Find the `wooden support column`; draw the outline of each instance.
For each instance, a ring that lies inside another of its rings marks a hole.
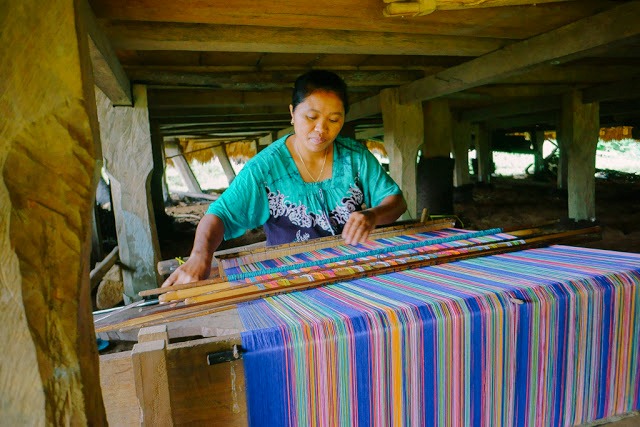
[[[417,209],[416,168],[418,147],[423,143],[424,133],[423,115],[421,102],[409,104],[400,104],[397,89],[391,88],[380,91],[380,100],[382,111],[384,131],[384,145],[389,157],[389,169],[391,177],[398,183],[402,190],[408,206],[407,212],[410,218],[419,218]]]
[[[0,369],[0,390],[1,424],[9,426],[76,425],[106,425],[106,420],[98,376],[98,355],[92,321],[89,282],[92,212],[99,170],[100,147],[91,69],[85,23],[80,17],[80,1],[61,1],[44,4],[37,0],[7,0],[0,7],[0,58],[0,112],[0,275],[0,346],[2,350]]]
[[[165,169],[166,163],[164,149],[164,139],[158,122],[153,120],[150,124],[152,149],[153,169],[150,180],[150,190],[156,224],[160,240],[163,240],[163,233],[172,231],[173,221],[165,211],[165,207],[170,201],[170,196],[166,182],[165,175]]]
[[[175,166],[187,187],[188,191],[192,193],[202,193],[202,189],[189,164],[183,154],[182,148],[177,141],[165,141],[164,145],[167,158],[170,158]]]
[[[230,185],[235,178],[236,174],[231,164],[224,145],[225,144],[213,147],[212,149],[216,157],[220,163],[222,167],[226,177]]]
[[[545,139],[545,134],[544,130],[540,130],[532,129],[530,132],[531,141],[533,146],[534,154],[534,174],[538,174],[544,172],[544,157],[543,150]]]
[[[443,99],[436,99],[423,104],[424,122],[424,144],[422,144],[422,153],[417,166],[417,210],[421,211],[425,207],[430,214],[443,215],[453,214],[453,177],[454,161],[451,157],[452,139],[452,119],[448,101]]]
[[[159,287],[159,280],[155,268],[160,258],[157,232],[150,192],[151,174],[154,166],[150,134],[146,87],[137,85],[133,87],[134,99],[134,107],[113,107],[107,97],[98,89],[96,91],[105,166],[110,178],[115,217],[120,259],[123,265],[124,296],[126,304],[138,299],[138,291]]]
[[[568,217],[577,221],[584,220],[595,220],[596,216],[595,205],[595,164],[597,145],[599,137],[599,102],[583,103],[581,91],[574,91],[564,96],[562,111],[563,135],[568,157]],[[570,129],[571,138],[566,137],[566,129]]]
[[[570,122],[567,122],[564,118],[564,114],[561,114],[559,126],[557,126],[556,137],[556,141],[558,149],[557,180],[557,190],[567,190],[568,170],[567,141],[571,140],[573,131]]]
[[[167,370],[167,336],[166,325],[162,331],[158,327],[141,329],[139,335],[139,342],[134,345],[131,355],[135,388],[141,412],[140,422],[142,426],[174,426],[172,413]]]
[[[454,187],[458,188],[466,185],[470,185],[471,181],[469,171],[469,158],[468,153],[472,143],[472,138],[471,125],[468,121],[454,120],[453,125],[453,155],[455,160],[454,173]]]
[[[491,179],[491,175],[493,171],[493,163],[491,145],[491,139],[490,132],[486,124],[480,123],[478,126],[475,142],[476,148],[477,170],[477,182],[483,184],[489,184]]]

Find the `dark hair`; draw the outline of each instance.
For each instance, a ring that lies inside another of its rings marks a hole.
[[[297,78],[294,85],[292,97],[292,105],[294,109],[316,90],[322,90],[335,93],[341,99],[346,114],[349,108],[346,83],[336,74],[332,72],[324,70],[311,70]]]

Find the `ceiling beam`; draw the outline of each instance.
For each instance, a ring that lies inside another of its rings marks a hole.
[[[148,92],[149,109],[165,108],[190,107],[232,107],[255,106],[274,106],[284,108],[290,104],[291,100],[291,91],[252,92],[245,92],[226,90],[184,89],[159,90],[151,88]]]
[[[180,117],[174,118],[156,119],[162,128],[168,128],[187,127],[193,125],[197,125],[208,124],[213,126],[231,124],[247,124],[266,123],[279,122],[287,124],[291,121],[291,115],[287,113],[287,114],[270,115],[262,116],[253,115],[241,116],[217,116],[193,118],[188,118]]]
[[[525,72],[543,63],[560,62],[568,58],[574,59],[592,49],[636,37],[640,34],[638,19],[640,15],[640,1],[631,1],[615,7],[596,15],[591,16],[543,34],[505,47],[444,71],[400,87],[400,103],[412,103],[432,99]]]
[[[186,72],[178,70],[171,71],[153,70],[138,66],[125,68],[132,81],[150,85],[198,86],[222,89],[246,91],[251,90],[291,90],[296,79],[302,71],[288,72],[203,72]],[[356,71],[337,71],[351,89],[359,87],[381,87],[396,86],[409,83],[426,75],[421,71]]]
[[[88,32],[89,50],[92,66],[95,84],[109,99],[114,106],[133,106],[133,100],[131,86],[129,79],[118,59],[109,41],[105,35],[101,30],[89,5],[86,1],[81,1],[82,14],[86,22],[86,27]]]
[[[383,0],[386,4],[384,11],[384,16],[392,17],[399,16],[403,17],[408,16],[420,16],[429,14],[439,10],[458,10],[462,9],[521,5],[538,4],[552,2],[567,1],[569,0],[466,0],[416,0],[412,1],[400,0]]]
[[[422,55],[427,54],[437,56],[479,56],[503,47],[512,42],[506,39],[400,33],[383,33],[366,31],[322,30],[299,28],[193,24],[119,21],[105,24],[105,30],[116,49],[143,50],[164,50],[301,53],[395,55]]]
[[[464,121],[475,122],[479,122],[495,118],[515,116],[523,114],[528,114],[561,109],[561,98],[558,96],[551,97],[543,97],[523,100],[506,103],[480,108],[462,111],[460,113],[460,119]]]
[[[192,118],[213,118],[221,116],[251,116],[268,115],[288,113],[288,106],[282,105],[277,107],[265,106],[220,107],[192,107],[182,108],[178,106],[174,107],[158,108],[150,108],[149,113],[151,119],[156,119],[163,122],[163,119],[184,119],[188,120]]]
[[[582,90],[583,95],[582,99],[583,103],[597,102],[640,97],[640,76],[632,79],[620,81],[609,84],[591,87]]]

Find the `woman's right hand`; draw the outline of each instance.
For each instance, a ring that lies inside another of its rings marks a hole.
[[[206,257],[190,256],[185,263],[181,265],[166,279],[162,285],[162,287],[188,283],[206,279],[209,277],[211,270],[211,260],[203,259]]]
[[[224,232],[224,226],[222,221],[216,215],[206,214],[200,221],[196,231],[194,242],[194,246],[189,257],[186,262],[177,268],[165,281],[162,285],[162,287],[188,283],[206,279],[209,277],[211,270],[211,263],[215,249],[219,246],[223,238]]]

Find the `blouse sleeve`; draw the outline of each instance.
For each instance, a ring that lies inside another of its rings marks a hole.
[[[224,236],[225,240],[238,237],[244,234],[246,230],[261,226],[267,221],[269,214],[269,208],[267,195],[264,185],[264,181],[258,169],[247,164],[218,199],[210,205],[206,213],[216,215],[224,222]]]
[[[379,205],[387,196],[394,195],[402,195],[401,189],[383,168],[377,159],[368,149],[364,148],[361,155],[360,176],[365,197],[365,202],[368,207],[374,207]]]

